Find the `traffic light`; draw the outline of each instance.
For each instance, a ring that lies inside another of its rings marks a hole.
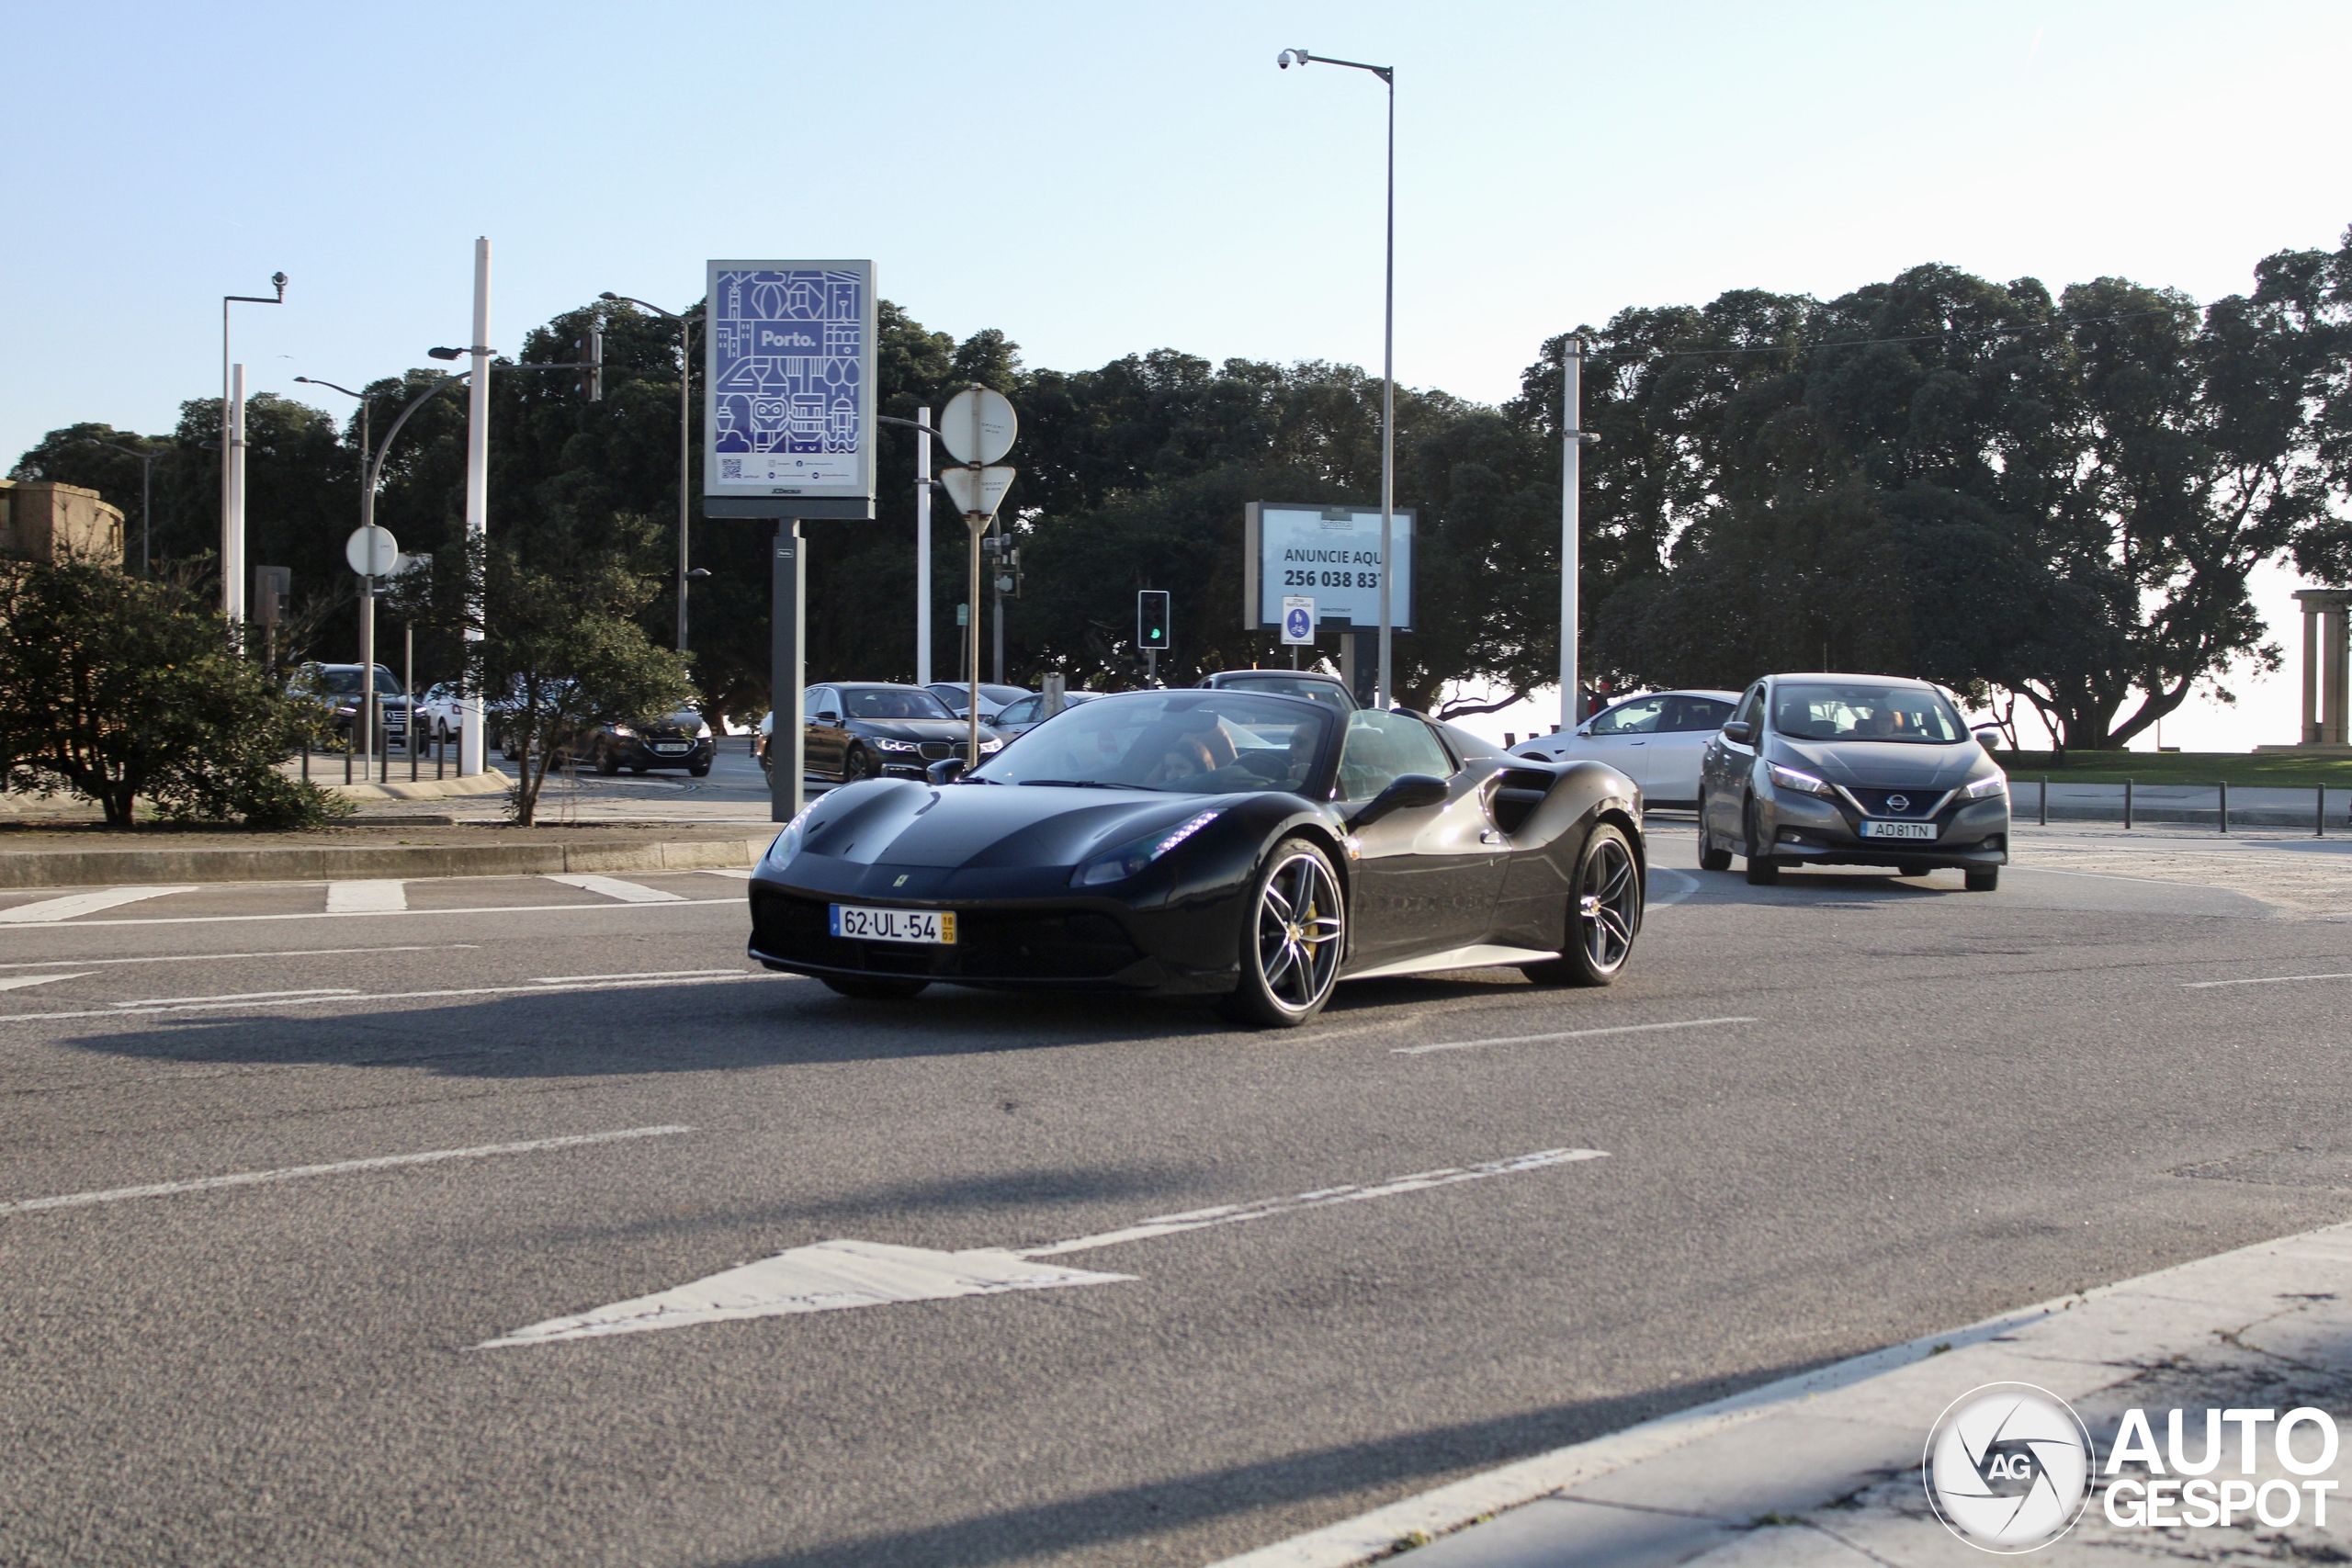
[[[1167,591],[1144,590],[1137,593],[1137,644],[1146,650],[1166,650],[1170,645],[1170,593]]]
[[[579,351],[578,364],[582,367],[578,379],[578,389],[584,400],[592,402],[602,401],[603,392],[604,336],[601,326],[592,326],[585,338],[575,342],[575,349]]]

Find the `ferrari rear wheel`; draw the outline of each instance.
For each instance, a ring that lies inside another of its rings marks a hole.
[[[1622,829],[1605,822],[1596,827],[1584,848],[1577,877],[1575,902],[1568,914],[1566,950],[1557,961],[1524,966],[1521,973],[1539,985],[1609,986],[1628,962],[1642,919],[1644,894],[1642,871]]]
[[[836,993],[854,998],[867,1000],[896,1000],[911,998],[926,989],[930,982],[922,979],[823,976],[822,983]]]
[[[1345,909],[1330,862],[1321,849],[1305,838],[1282,840],[1267,858],[1254,885],[1240,941],[1238,985],[1222,1005],[1226,1014],[1238,1021],[1271,1027],[1296,1027],[1324,1008],[1335,985],[1345,947]]]

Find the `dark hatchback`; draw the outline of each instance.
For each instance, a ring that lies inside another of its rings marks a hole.
[[[585,745],[586,758],[600,774],[612,775],[624,769],[639,774],[653,769],[683,769],[696,778],[709,773],[716,750],[712,729],[701,715],[692,710],[679,710],[650,724],[634,724],[622,720],[608,720],[596,728]]]

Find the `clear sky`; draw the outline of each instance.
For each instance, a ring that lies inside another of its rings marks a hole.
[[[218,392],[220,298],[292,277],[285,307],[238,306],[236,349],[254,389],[290,392],[300,373],[358,385],[466,339],[473,236],[495,244],[494,344],[608,288],[677,308],[698,295],[707,256],[873,256],[883,292],[935,329],[1004,328],[1034,364],[1074,368],[1162,345],[1210,355],[1379,363],[1382,88],[1375,78],[1331,67],[1276,71],[1282,46],[1398,66],[1398,378],[1487,400],[1509,397],[1544,337],[1628,305],[1703,300],[1736,286],[1832,295],[1923,261],[2063,284],[2117,274],[2211,298],[2247,288],[2252,262],[2278,248],[2332,246],[2352,219],[2340,109],[2352,6],[2337,4],[469,4],[88,6],[0,0],[0,58],[11,62],[1,153],[11,236],[1,254],[12,373],[0,379],[0,462],[75,419],[167,430],[182,400]],[[2291,738],[2292,697],[2264,689],[2286,717],[2217,719],[2201,745]],[[2282,580],[2264,595],[2292,653]]]

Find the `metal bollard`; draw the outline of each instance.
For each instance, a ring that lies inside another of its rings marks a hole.
[[[307,783],[311,778],[311,738],[306,730],[304,737],[302,750],[302,763],[301,779]]]
[[[446,779],[446,767],[447,742],[447,731],[443,731],[437,736],[436,764],[436,782]]]
[[[419,780],[421,764],[414,711],[412,704],[407,725],[404,747],[408,752],[411,764],[411,783]]]
[[[2124,810],[2123,826],[2127,831],[2132,829],[2134,826],[2133,780],[2128,777],[2124,782]]]
[[[348,786],[353,781],[353,756],[355,748],[349,744],[349,737],[346,735],[346,745],[345,769],[345,784]]]
[[[2219,797],[2218,816],[2219,819],[2219,831],[2225,836],[2229,831],[2229,821],[2228,784],[2223,780],[2218,784]]]
[[[2046,827],[2048,822],[2047,811],[2048,802],[2048,779],[2045,774],[2040,780],[2038,826]]]
[[[2322,784],[2315,787],[2316,803],[2315,807],[2315,836],[2324,836],[2325,829],[2325,785]]]

